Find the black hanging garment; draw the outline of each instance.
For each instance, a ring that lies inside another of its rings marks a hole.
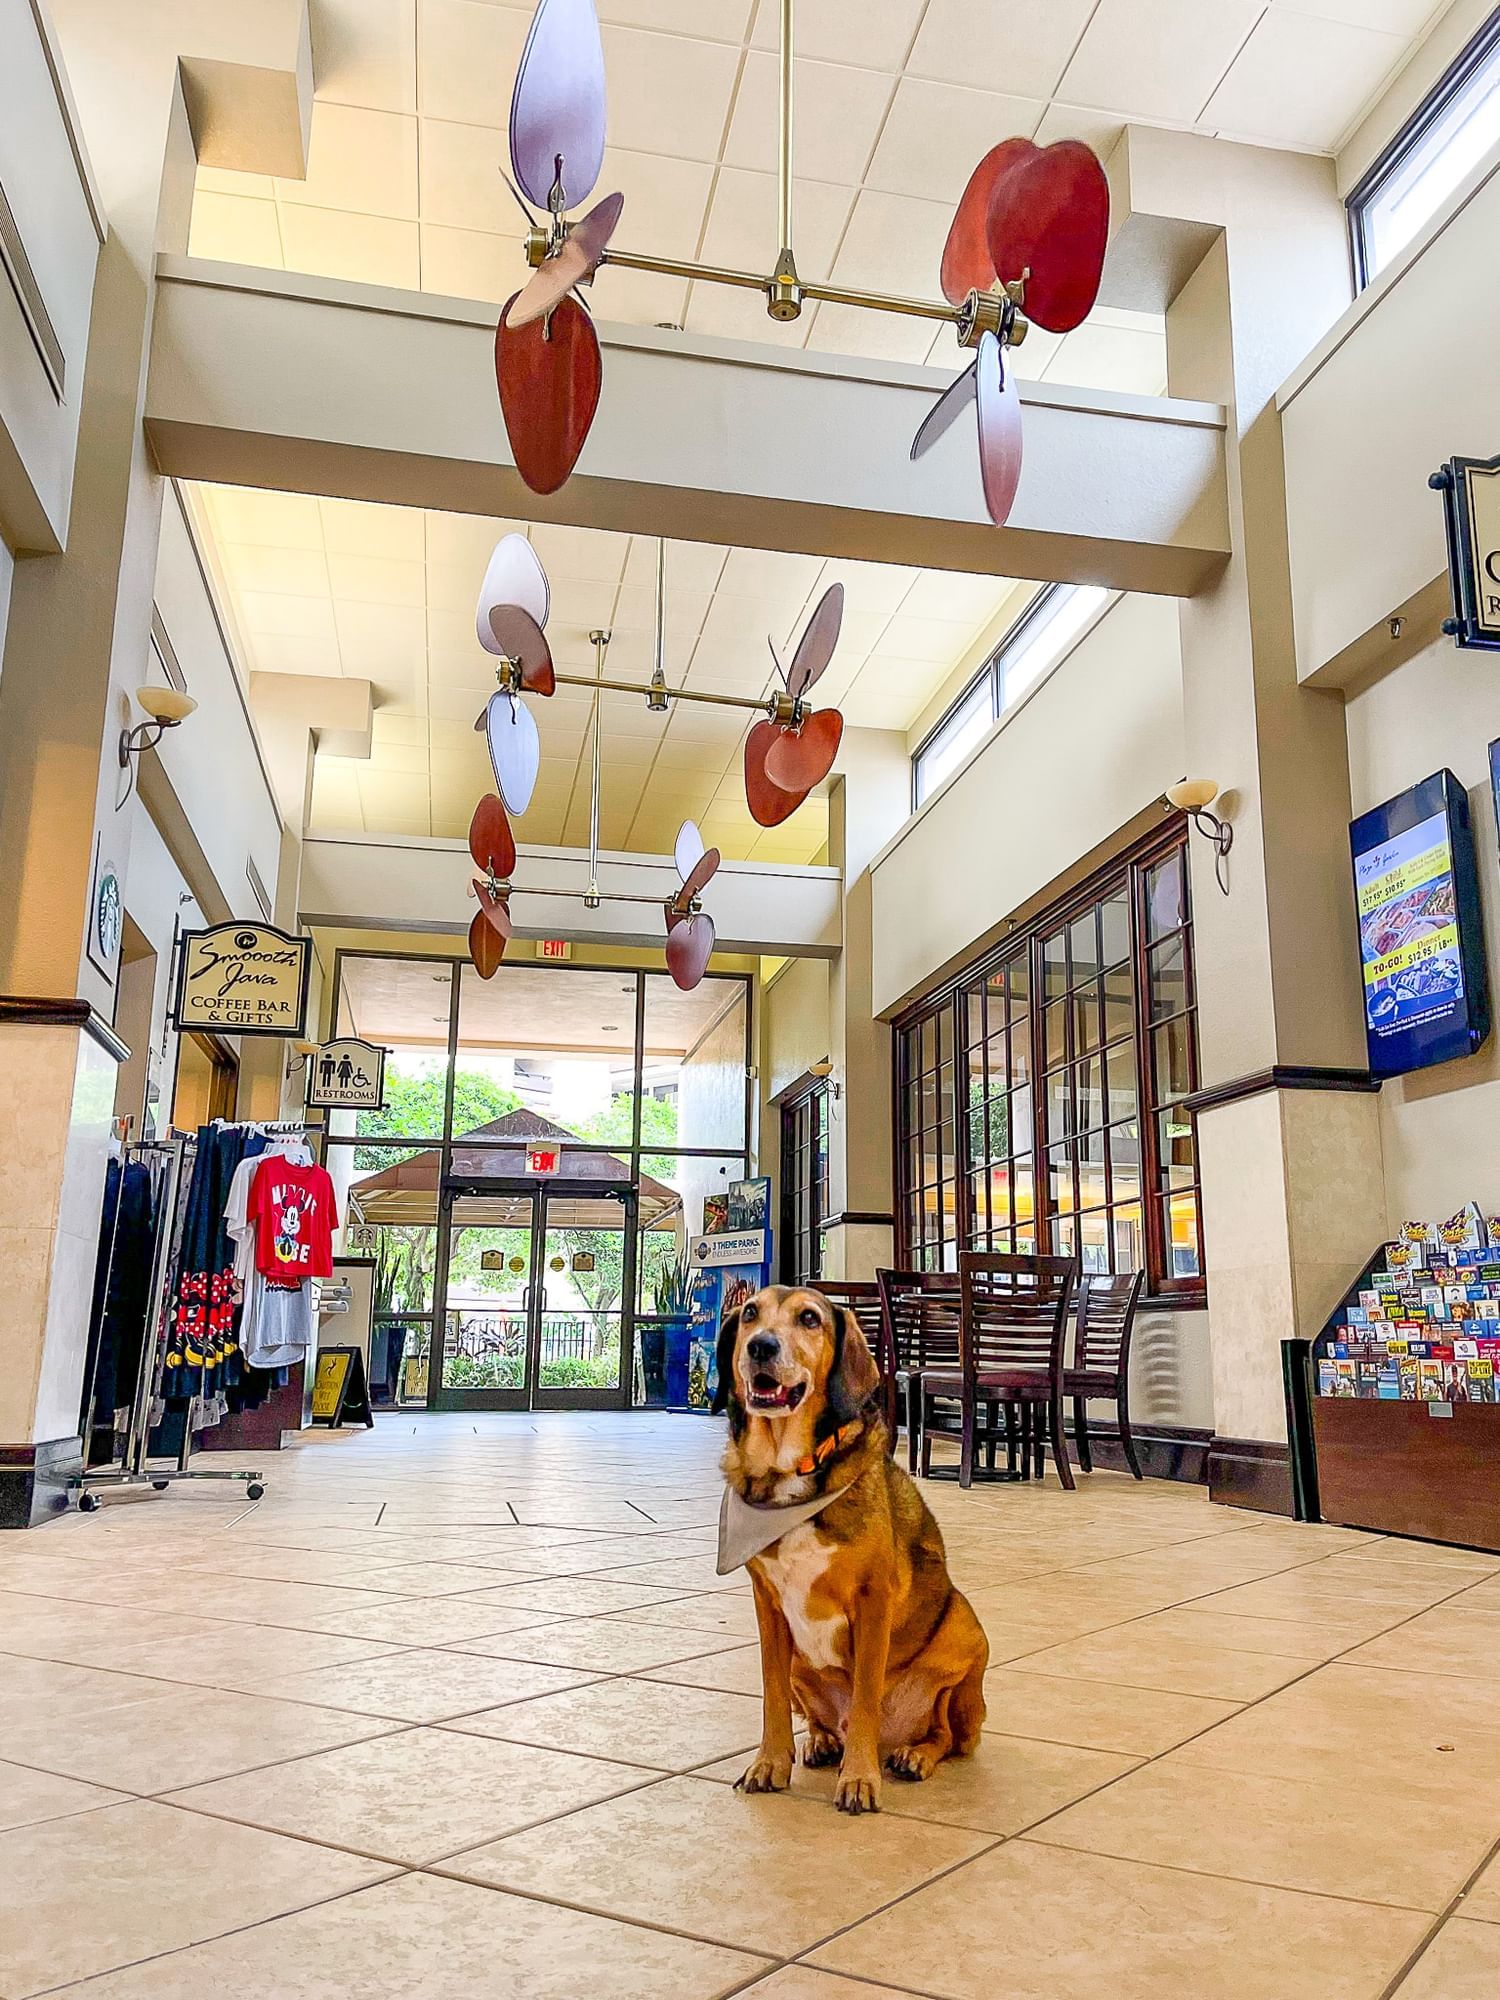
[[[199,1128],[195,1162],[185,1210],[175,1303],[166,1351],[163,1393],[169,1403],[181,1403],[194,1396],[214,1396],[239,1384],[242,1362],[237,1336],[233,1243],[223,1223],[234,1171],[246,1154],[263,1150],[264,1138],[240,1125],[207,1125]]]
[[[150,1283],[160,1205],[152,1172],[142,1160],[108,1160],[91,1315],[91,1347],[85,1381],[93,1384],[92,1408],[83,1412],[85,1435],[91,1439],[88,1463],[106,1462],[112,1457],[116,1411],[132,1402],[142,1358],[151,1306]]]

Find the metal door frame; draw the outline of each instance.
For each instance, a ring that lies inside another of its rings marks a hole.
[[[433,1410],[544,1410],[552,1407],[615,1410],[631,1408],[634,1365],[639,1190],[631,1181],[568,1181],[567,1193],[618,1200],[624,1229],[619,1385],[614,1389],[544,1389],[539,1385],[542,1318],[546,1309],[544,1267],[549,1196],[559,1190],[546,1180],[526,1177],[448,1178],[440,1186],[427,1407]],[[443,1389],[441,1383],[446,1351],[448,1271],[456,1200],[468,1196],[515,1197],[531,1201],[531,1261],[524,1297],[526,1335],[522,1385],[515,1389]]]

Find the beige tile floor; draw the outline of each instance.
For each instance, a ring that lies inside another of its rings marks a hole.
[[[0,1540],[0,2000],[64,1991],[104,2000],[199,2000],[222,1991],[285,2000],[521,2000],[893,2000],[1492,2000],[1500,1990],[1500,1739],[1492,1690],[1500,1642],[1500,1559],[1213,1509],[1198,1490],[1095,1473],[1079,1489],[930,1486],[956,1573],[990,1631],[989,1723],[980,1753],[916,1788],[888,1780],[884,1814],[852,1822],[832,1812],[830,1773],[799,1771],[789,1796],[745,1798],[731,1787],[760,1728],[753,1616],[744,1580],[712,1575],[718,1427],[692,1418],[568,1415],[383,1418],[373,1434],[319,1435],[263,1463],[269,1493],[253,1506],[222,1486],[189,1487]]]

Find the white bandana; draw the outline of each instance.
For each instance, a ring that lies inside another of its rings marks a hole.
[[[851,1481],[810,1501],[779,1506],[746,1502],[737,1491],[726,1485],[721,1500],[716,1574],[725,1576],[746,1563],[749,1558],[764,1551],[797,1526],[810,1521],[850,1489],[856,1480]]]

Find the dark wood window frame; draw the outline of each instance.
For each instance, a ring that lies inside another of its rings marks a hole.
[[[1178,816],[1029,920],[895,1021],[893,1039],[897,1256],[903,1266],[952,1268],[960,1248],[1051,1248],[1057,1235],[1071,1248],[1070,1208],[1059,1205],[1047,1170],[1049,1134],[1049,1074],[1070,1112],[1068,1139],[1093,1142],[1097,1165],[1080,1142],[1065,1162],[1076,1190],[1086,1166],[1105,1190],[1103,1206],[1085,1212],[1105,1218],[1109,1259],[1116,1262],[1118,1225],[1139,1231],[1149,1299],[1187,1309],[1206,1303],[1194,1122],[1179,1101],[1197,1087],[1196,1007],[1185,821]],[[1045,993],[1044,949],[1108,906],[1129,916],[1129,954],[1112,968],[1128,976],[1129,1031],[1118,1016],[1127,988],[1115,981],[1113,1026],[1104,991],[1111,954],[1102,942],[1094,971]],[[1134,1124],[1136,1195],[1113,1196],[1112,1110],[1119,1135]],[[1171,922],[1148,908],[1148,882],[1172,883],[1161,867],[1178,858],[1182,907]],[[1115,1101],[1111,1056],[1132,1065],[1133,1096]],[[1186,1245],[1196,1272],[1173,1272],[1173,1218]],[[1082,988],[1100,1026],[1075,1033],[1076,996]],[[1045,1011],[1067,1017],[1049,1069]],[[1003,1218],[990,1209],[998,1164],[1010,1207]],[[969,1150],[976,1117],[983,1135],[979,1165]]]
[[[827,1078],[813,1078],[793,1090],[781,1103],[780,1271],[782,1283],[809,1284],[822,1276],[822,1228],[829,1212],[829,1133],[830,1095]]]

